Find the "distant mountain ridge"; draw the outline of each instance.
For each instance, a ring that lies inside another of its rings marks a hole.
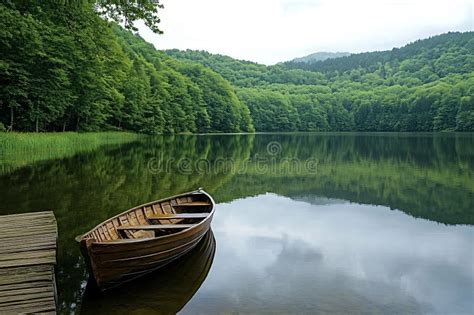
[[[336,58],[349,56],[352,54],[348,52],[316,52],[303,57],[295,58],[289,62],[303,63],[307,63],[310,64],[315,62],[322,61],[329,59],[334,59]]]
[[[443,60],[452,59],[452,54],[456,54],[461,55],[462,60],[450,60],[453,67],[448,73],[459,71],[456,66],[460,66],[466,63],[472,66],[472,52],[474,48],[474,32],[471,31],[467,32],[450,32],[415,41],[407,44],[399,48],[393,48],[390,50],[367,52],[352,54],[346,57],[329,59],[309,63],[293,60],[282,64],[289,69],[299,69],[316,72],[325,73],[337,72],[340,73],[361,68],[372,71],[381,64],[390,64],[399,63],[409,59],[420,60],[424,59],[432,66],[435,61],[439,58]],[[468,68],[466,72],[470,72]],[[443,54],[446,55],[442,58]]]

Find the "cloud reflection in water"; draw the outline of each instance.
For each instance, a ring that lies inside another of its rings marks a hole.
[[[474,312],[473,296],[474,282],[474,226],[448,226],[422,219],[416,219],[400,211],[381,206],[364,205],[323,198],[300,198],[308,201],[298,201],[273,194],[266,195],[237,200],[218,206],[213,224],[217,242],[216,257],[208,278],[196,295],[183,309],[183,313],[206,314],[230,312],[253,313],[372,313],[408,314],[415,313],[465,314]]]

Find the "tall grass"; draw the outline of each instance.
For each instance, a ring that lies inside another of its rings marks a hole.
[[[143,135],[123,132],[74,133],[76,132],[54,133],[0,133],[0,174],[4,174],[9,173],[15,169],[38,161],[60,158],[69,157],[82,152],[92,151],[103,145],[131,142],[139,139]]]

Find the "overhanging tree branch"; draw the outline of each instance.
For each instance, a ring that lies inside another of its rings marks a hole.
[[[160,19],[158,15],[159,10],[165,7],[157,0],[97,0],[95,3],[95,11],[100,15],[106,18],[111,19],[119,23],[123,23],[125,28],[135,31],[139,30],[135,26],[135,22],[138,20],[143,20],[146,26],[150,28],[154,33],[161,34],[163,33],[158,26]]]

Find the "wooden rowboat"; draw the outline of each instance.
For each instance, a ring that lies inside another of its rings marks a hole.
[[[98,286],[102,289],[110,288],[135,278],[164,266],[185,254],[195,247],[209,230],[215,208],[215,204],[211,196],[201,189],[198,190],[144,204],[130,209],[103,222],[76,239],[80,242],[81,251],[92,274]]]

